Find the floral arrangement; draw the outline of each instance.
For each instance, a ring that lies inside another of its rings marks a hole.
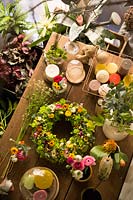
[[[81,156],[85,154],[92,146],[94,142],[95,137],[94,139],[93,133],[95,129],[96,124],[90,117],[83,105],[75,102],[73,103],[69,103],[64,99],[60,99],[59,101],[48,105],[41,106],[39,111],[35,116],[32,123],[31,124],[32,129],[33,127],[32,138],[33,142],[35,143],[37,147],[37,151],[40,155],[40,157],[44,157],[50,160],[50,161],[62,163],[71,155],[75,155],[80,154]],[[54,125],[61,120],[63,120],[70,123],[72,127],[72,131],[70,133],[70,138],[67,140],[65,137],[60,139],[56,136],[58,135],[52,133]]]
[[[76,155],[73,157],[71,156],[67,158],[67,163],[69,164],[65,166],[69,169],[70,169],[71,174],[72,172],[72,177],[73,177],[77,180],[87,178],[91,173],[90,167],[94,165],[96,165],[95,160],[96,159],[92,156],[87,155],[83,157],[80,155]],[[88,173],[89,171],[89,175]]]
[[[15,162],[19,161],[23,161],[27,159],[28,155],[28,152],[31,148],[27,146],[26,146],[24,141],[20,141],[17,143],[12,139],[9,140],[15,142],[15,146],[11,147],[10,152],[11,150],[11,161],[15,163]]]
[[[121,152],[120,148],[117,143],[113,140],[111,139],[109,139],[105,141],[104,144],[95,146],[90,150],[90,155],[94,156],[97,159],[95,160],[100,160],[104,157],[111,157],[113,160],[113,165],[115,169],[119,169],[120,167],[124,167],[128,159],[126,154],[122,152]]]
[[[67,80],[64,76],[63,78],[63,75],[59,75],[55,77],[54,77],[52,85],[53,90],[58,94],[59,93],[61,93],[65,91],[67,87]]]

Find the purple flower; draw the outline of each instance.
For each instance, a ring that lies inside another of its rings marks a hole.
[[[96,165],[95,160],[95,158],[91,156],[85,156],[83,159],[84,165],[87,166]]]

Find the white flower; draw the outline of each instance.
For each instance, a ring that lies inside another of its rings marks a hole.
[[[130,129],[133,130],[133,123],[130,124]]]
[[[48,108],[50,108],[51,112],[54,112],[56,107],[54,104],[50,104],[52,105],[48,105]]]
[[[74,172],[73,170],[72,177],[73,177],[78,180],[82,178],[83,176],[83,172],[80,170],[75,170]]]
[[[112,117],[113,113],[113,109],[110,109],[110,114]]]
[[[18,161],[18,157],[17,159],[16,155],[12,155],[11,158],[12,162],[14,162],[14,163]]]
[[[132,116],[133,116],[133,111],[131,109],[129,110]]]
[[[77,155],[73,158],[77,160],[76,161],[80,162],[82,160],[82,156],[81,155]]]
[[[71,110],[72,113],[75,113],[76,112],[76,108],[74,107],[72,107]]]
[[[37,119],[39,121],[43,120],[42,119],[42,117],[38,116]]]

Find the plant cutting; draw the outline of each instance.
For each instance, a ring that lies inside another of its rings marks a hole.
[[[96,160],[100,160],[99,161],[104,158],[105,161],[105,156],[108,160],[109,161],[110,159],[113,161],[109,162],[113,164],[112,166],[116,169],[120,169],[120,167],[124,167],[125,166],[128,159],[127,155],[121,151],[120,147],[114,140],[110,139],[109,139],[107,140],[106,140],[104,144],[95,146],[90,150],[90,155],[94,156]],[[105,172],[104,171],[103,176],[106,176]],[[112,171],[112,168],[111,169]],[[111,174],[111,171],[110,172]]]
[[[44,51],[44,57],[46,58],[46,62],[50,64],[55,64],[59,65],[57,64],[62,64],[65,59],[67,59],[67,54],[65,50],[59,47],[55,44],[54,46],[53,44],[47,52]]]
[[[119,84],[114,87],[114,85],[110,85],[111,88],[106,95],[103,102],[103,115],[105,119],[105,121],[103,127],[103,131],[106,137],[114,139],[117,141],[121,140],[129,134],[133,134],[133,89],[133,83],[131,83],[127,88],[124,84],[122,80]],[[119,138],[120,135],[123,138]]]
[[[95,160],[96,159],[92,156],[87,155],[83,157],[80,155],[76,155],[74,156],[72,155],[68,157],[66,162],[69,163],[66,166],[66,168],[70,169],[70,171],[72,175],[72,177],[73,177],[77,180],[83,182],[86,180],[87,180],[91,177],[92,173],[92,169],[91,166],[96,165]]]

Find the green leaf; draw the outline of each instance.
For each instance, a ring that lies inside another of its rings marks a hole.
[[[85,27],[85,25],[81,26],[79,26],[74,22],[70,28],[69,35],[70,41],[74,41],[84,29]]]
[[[103,146],[99,145],[98,146],[94,146],[90,151],[90,155],[93,156],[98,160],[100,160],[102,157],[110,155],[108,153],[104,151]]]
[[[128,157],[125,153],[121,152],[119,152],[120,158],[121,159],[123,159],[126,163],[128,161]]]
[[[120,157],[119,153],[115,153],[114,156],[115,163],[117,163],[117,165],[120,161]]]

